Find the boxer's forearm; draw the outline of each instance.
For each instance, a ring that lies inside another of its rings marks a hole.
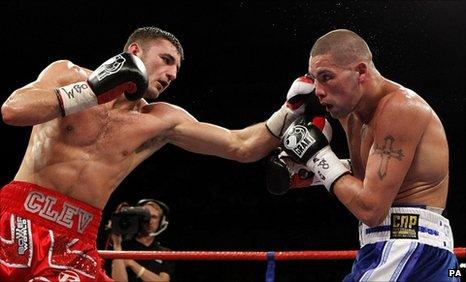
[[[180,124],[172,131],[168,139],[170,143],[192,152],[204,154],[212,155],[241,162],[251,162],[256,161],[267,155],[271,150],[279,145],[279,139],[273,136],[266,127],[264,122],[250,126],[240,130],[231,130],[212,124],[192,121]]]
[[[6,100],[1,109],[3,121],[8,124],[18,126],[30,126],[46,122],[61,116],[62,115],[57,96],[54,89],[43,89],[27,86],[13,92],[10,97]]]
[[[238,161],[245,162],[251,162],[256,161],[264,157],[269,154],[271,150],[278,147],[280,144],[280,140],[274,136],[272,134],[267,128],[264,121],[263,123],[256,124],[245,128],[241,130],[235,130],[231,132],[236,136],[238,150],[236,158]]]
[[[364,189],[364,182],[351,175],[344,175],[333,183],[333,193],[348,209],[357,219],[369,226],[378,226],[386,216],[390,205],[385,201],[381,201],[370,192],[368,188]]]

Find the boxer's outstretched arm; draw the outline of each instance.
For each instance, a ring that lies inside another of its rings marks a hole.
[[[172,131],[169,138],[170,143],[192,152],[217,156],[242,162],[251,162],[256,161],[267,155],[273,149],[279,146],[280,142],[278,138],[274,137],[267,128],[264,122],[253,125],[240,130],[231,130],[211,124],[190,120],[178,124]]]
[[[212,155],[243,162],[251,162],[259,160],[280,144],[279,139],[288,126],[298,117],[303,113],[309,96],[315,90],[314,81],[306,76],[302,76],[293,81],[287,93],[286,101],[280,109],[274,113],[267,121],[250,126],[240,130],[230,130],[211,124],[198,122],[190,115],[179,110],[179,114],[169,135],[168,142],[193,152]],[[183,115],[185,118],[178,118]]]

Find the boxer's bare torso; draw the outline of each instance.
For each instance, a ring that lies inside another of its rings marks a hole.
[[[369,154],[378,154],[383,157],[380,162],[375,164],[377,171],[384,173],[390,173],[389,162],[397,162],[397,158],[406,153],[399,146],[399,140],[393,140],[389,138],[382,144],[374,145],[374,139],[380,120],[380,116],[386,114],[387,103],[414,103],[419,110],[418,114],[420,118],[415,120],[411,119],[404,121],[405,128],[402,129],[408,131],[415,127],[416,122],[424,123],[422,132],[419,137],[419,141],[415,149],[412,162],[394,200],[393,205],[426,205],[441,208],[445,208],[448,188],[448,146],[444,129],[437,115],[425,101],[412,91],[392,82],[386,82],[385,90],[387,94],[378,101],[371,120],[365,123],[359,119],[357,115],[353,113],[346,118],[342,119],[342,124],[346,132],[352,161],[354,176],[362,180],[364,179]],[[403,120],[404,116],[397,116]]]
[[[136,166],[166,143],[164,135],[172,125],[170,118],[182,115],[184,119],[189,117],[182,110],[174,106],[164,103],[147,104],[144,100],[129,102],[122,96],[116,100],[83,111],[63,118],[57,118],[33,127],[28,146],[25,155],[15,179],[34,183],[57,191],[65,195],[82,201],[99,208],[103,208],[110,195],[117,186]],[[85,80],[90,71],[78,67],[64,61],[48,69],[46,76],[55,78],[46,81],[44,87],[52,89],[75,82]]]

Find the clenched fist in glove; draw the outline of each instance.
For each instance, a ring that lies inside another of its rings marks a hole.
[[[57,96],[59,100],[63,115],[66,116],[90,107],[108,102],[116,98],[124,93],[127,100],[136,100],[142,97],[147,89],[148,83],[146,69],[143,62],[135,55],[128,53],[121,53],[109,59],[91,73],[87,80],[75,83],[56,89]]]
[[[268,160],[266,170],[267,189],[270,193],[280,195],[286,193],[289,189],[310,187],[308,186],[323,185],[319,178],[315,177],[313,172],[308,169],[305,165],[295,162],[285,151],[281,150],[279,154],[271,156]],[[325,133],[326,139],[331,140],[332,136],[332,130],[330,125],[326,119],[322,116],[316,116],[312,118],[312,122],[320,126]],[[308,120],[308,117],[302,117],[298,120]]]
[[[276,195],[281,195],[286,193],[291,189],[305,188],[324,185],[319,177],[315,177],[314,173],[306,166],[296,162],[284,151],[280,151],[279,155],[273,155],[267,160],[266,171],[266,184],[269,192]],[[347,169],[351,171],[351,161],[348,159],[340,159],[340,161]]]
[[[284,132],[294,120],[304,113],[307,101],[309,97],[315,88],[313,79],[309,77],[305,76],[301,76],[294,81],[291,86],[287,94],[286,101],[284,105],[277,111],[267,120],[266,125],[269,130],[272,134],[278,138],[281,138]]]
[[[329,141],[325,132],[325,127],[321,126],[322,122],[315,121],[308,123],[302,120],[298,120],[290,126],[284,134],[282,138],[283,148],[285,152],[297,162],[303,164],[319,178],[328,191],[331,191],[332,185],[338,178],[350,171],[339,159],[330,148]]]
[[[278,155],[273,155],[267,160],[266,173],[266,184],[269,192],[276,195],[281,195],[286,193],[289,189],[302,188],[322,184],[318,178],[314,177],[314,173],[309,170],[306,166],[295,162],[282,150]]]

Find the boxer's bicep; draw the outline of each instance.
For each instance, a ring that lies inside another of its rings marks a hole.
[[[18,102],[18,100],[35,93],[38,90],[48,90],[46,89],[52,90],[53,80],[53,75],[58,72],[58,67],[59,63],[56,62],[51,64],[42,71],[37,78],[37,79],[15,90],[9,97],[7,101],[11,103],[14,102]]]
[[[363,189],[360,195],[361,201],[370,203],[368,206],[373,208],[376,216],[381,218],[385,217],[397,194],[402,185],[415,157],[416,149],[425,127],[425,122],[428,115],[422,108],[415,104],[405,103],[392,103],[384,107],[383,111],[377,118],[377,125],[374,131],[374,141],[369,153],[366,165],[365,177],[363,183]]]
[[[404,180],[404,178],[411,164],[414,151],[411,145],[398,141],[401,136],[394,134],[388,134],[380,141],[376,141],[373,145],[367,160],[365,175],[362,185],[364,185],[358,198],[362,206],[372,213],[372,220],[381,220],[385,217],[397,194]],[[389,144],[392,144],[391,148]]]
[[[67,60],[59,60],[52,63],[45,68],[41,72],[36,79],[36,80],[19,89],[33,89],[52,90],[65,84],[73,82],[85,80],[88,75],[90,71],[80,67]]]

